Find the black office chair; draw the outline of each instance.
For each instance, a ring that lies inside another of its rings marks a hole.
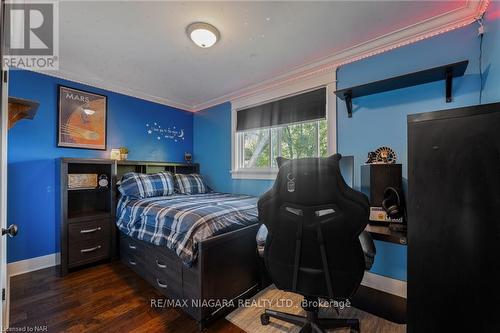
[[[339,301],[349,299],[357,290],[363,277],[365,269],[371,266],[375,252],[373,242],[367,233],[362,233],[367,224],[369,216],[369,201],[363,194],[352,189],[346,184],[340,172],[339,163],[342,155],[337,154],[327,158],[311,158],[292,160],[278,158],[279,172],[274,186],[260,198],[258,203],[259,219],[268,229],[264,250],[264,262],[270,277],[278,289],[297,293],[304,296],[303,308],[308,313],[306,317],[299,316],[266,309],[261,316],[261,321],[264,326],[273,318],[303,327],[300,332],[325,332],[325,329],[346,328],[359,332],[359,319],[318,319],[318,300],[323,299]],[[364,253],[362,245],[366,247]]]

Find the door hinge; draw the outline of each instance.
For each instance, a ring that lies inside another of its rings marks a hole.
[[[4,83],[7,83],[8,81],[8,73],[9,72],[5,71],[2,73],[4,74],[3,77]]]
[[[2,290],[2,301],[5,301],[6,299],[6,291],[4,287]]]

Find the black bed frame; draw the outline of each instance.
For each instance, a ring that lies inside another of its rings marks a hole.
[[[177,304],[182,305],[182,309],[194,318],[202,329],[213,320],[225,314],[232,309],[239,299],[246,298],[256,293],[259,288],[259,260],[256,248],[256,235],[258,227],[257,224],[216,236],[203,241],[199,244],[198,257],[192,267],[186,267],[173,250],[132,238],[120,232],[120,255],[122,262],[133,270],[152,285],[163,295],[174,301],[178,300]],[[170,171],[176,173],[199,173],[199,164],[120,161],[117,164],[117,178],[130,171],[145,173],[152,173],[162,171]]]

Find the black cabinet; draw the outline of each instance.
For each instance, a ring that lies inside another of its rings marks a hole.
[[[455,332],[500,332],[500,292],[498,286],[500,279],[500,262],[498,258],[500,251],[500,103],[408,116],[408,177],[409,187],[408,216],[408,333]]]
[[[69,269],[116,257],[116,233],[114,223],[115,195],[114,186],[114,176],[116,172],[116,164],[113,160],[97,159],[62,158],[60,162],[60,207],[61,235],[60,239],[61,249],[61,275],[66,275]],[[90,186],[72,187],[67,183],[70,175],[94,175],[96,179],[104,176],[109,182],[107,186],[100,186],[96,183]]]

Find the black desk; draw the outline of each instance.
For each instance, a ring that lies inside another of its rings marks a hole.
[[[407,320],[406,315],[406,298],[395,295],[369,287],[361,285],[356,293],[351,299],[353,305],[360,309],[399,324],[405,324]],[[368,224],[365,230],[369,232],[374,240],[383,241],[403,245],[407,245],[407,233],[405,232],[391,230],[387,225],[375,225]]]
[[[388,226],[380,225],[374,225],[368,224],[365,230],[369,232],[373,239],[388,242],[394,243],[402,245],[407,245],[407,233],[405,230],[404,232],[391,230]]]

